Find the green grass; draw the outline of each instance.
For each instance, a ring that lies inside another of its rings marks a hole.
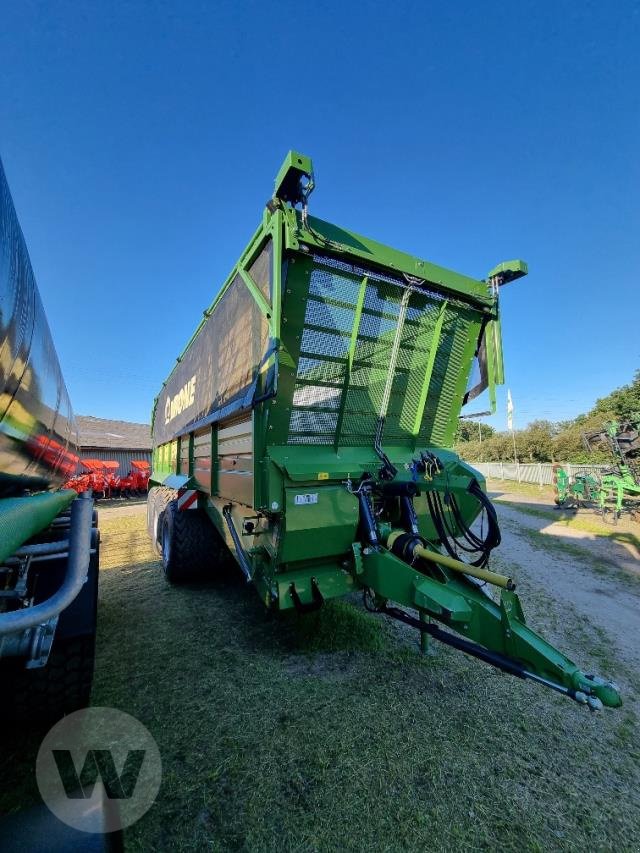
[[[546,500],[553,504],[554,496],[554,491],[552,486],[541,486],[529,483],[522,483],[512,480],[504,480],[489,478],[487,480],[487,487],[490,492],[501,491],[507,493],[515,493]]]
[[[558,511],[543,509],[523,503],[497,498],[497,502],[534,517],[549,521],[560,526],[591,533],[597,536],[614,541],[631,545],[640,551],[640,539],[633,533],[600,523],[588,518],[581,517],[576,514],[572,516],[561,515]]]
[[[403,627],[364,612],[354,601],[335,601],[310,618],[279,618],[265,611],[251,587],[231,577],[199,586],[169,588],[144,538],[142,517],[105,522],[98,655],[93,704],[117,706],[139,718],[154,734],[163,756],[163,783],[156,805],[125,835],[128,850],[351,851],[612,849],[640,849],[640,734],[634,714],[625,709],[594,715],[550,692],[503,675],[448,648],[433,644],[434,654],[419,656],[415,636]],[[13,735],[4,742],[1,807],[11,810],[37,799],[32,766],[39,738]],[[568,632],[564,609],[540,592],[525,603],[528,620],[569,644],[571,655],[586,643],[598,648],[606,642],[586,624]]]

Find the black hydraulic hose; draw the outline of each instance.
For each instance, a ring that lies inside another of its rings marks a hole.
[[[383,480],[393,480],[397,473],[397,468],[392,464],[382,447],[382,436],[384,431],[385,417],[380,415],[377,422],[374,440],[374,450],[383,464],[380,471],[380,475]]]
[[[360,510],[360,519],[361,523],[365,528],[365,534],[368,540],[374,547],[378,545],[379,541],[375,519],[370,505],[367,493],[363,490],[358,493],[358,497]]]
[[[484,540],[474,533],[474,532],[466,523],[463,517],[455,495],[449,494],[449,502],[456,524],[460,529],[466,541],[477,549],[482,549],[486,543],[486,537]]]
[[[456,524],[462,535],[464,542],[460,540],[451,526],[439,492],[427,492],[427,500],[430,513],[440,540],[451,557],[458,558],[457,548],[471,554],[481,553],[476,560],[470,562],[470,565],[481,568],[487,565],[491,550],[499,545],[501,538],[497,516],[495,509],[475,479],[471,483],[468,490],[482,506],[487,515],[488,527],[486,538],[482,539],[473,532],[464,519],[454,494],[448,494],[448,502]]]
[[[469,540],[468,540],[471,547],[467,547],[460,542],[459,541],[456,535],[455,528],[450,526],[447,515],[442,503],[442,499],[440,493],[436,492],[434,495],[436,505],[446,531],[449,537],[455,544],[459,548],[469,553],[476,553],[479,549],[478,545]]]
[[[416,536],[419,532],[417,515],[411,499],[405,495],[400,497],[401,515],[404,528]]]
[[[471,547],[467,548],[459,542],[454,530],[446,526],[457,545],[463,549],[471,552],[484,551],[486,548],[486,541],[477,536],[466,523],[462,515],[458,504],[454,494],[449,493],[447,499],[456,525],[460,530],[465,540]]]
[[[484,554],[492,549],[489,546],[489,529],[487,537],[483,540],[472,531],[466,524],[454,496],[450,494],[450,504],[456,524],[460,530],[465,541],[470,545],[469,549],[465,548],[456,538],[456,543],[465,550],[469,550],[473,553],[482,552]]]
[[[473,495],[482,505],[487,515],[488,525],[487,537],[485,541],[490,549],[497,547],[501,542],[501,536],[497,514],[494,506],[488,496],[484,493],[474,478],[469,488],[469,493]]]
[[[451,545],[446,531],[443,526],[442,519],[436,506],[433,497],[433,493],[427,491],[427,501],[431,517],[433,521],[439,539],[444,546],[449,555],[455,559],[458,559],[458,555]]]
[[[435,492],[432,496],[428,493],[430,511],[440,540],[451,557],[455,559],[460,559],[455,546],[470,553],[475,553],[477,549],[470,549],[463,546],[456,539],[455,534],[449,527],[447,521],[446,516],[439,493]]]
[[[71,507],[67,568],[65,576],[61,586],[51,597],[34,606],[0,614],[0,636],[29,629],[46,622],[58,615],[72,603],[80,592],[86,580],[90,561],[93,502],[90,498],[79,497],[72,502]]]
[[[465,522],[454,494],[449,495],[449,502],[457,525],[468,543],[473,546],[474,551],[480,550],[487,554],[495,547],[500,544],[501,538],[495,509],[489,500],[479,487],[475,479],[469,488],[469,492],[482,504],[483,510],[487,513],[488,528],[485,540],[478,537]],[[457,545],[462,544],[456,539]],[[462,545],[463,550],[468,550]]]

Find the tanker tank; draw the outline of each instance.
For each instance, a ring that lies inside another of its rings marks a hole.
[[[77,430],[68,394],[23,235],[12,200],[3,166],[0,162],[0,498],[18,494],[25,490],[59,486],[74,473],[77,465]]]

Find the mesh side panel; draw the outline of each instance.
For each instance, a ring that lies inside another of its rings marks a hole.
[[[342,337],[338,335],[313,329],[305,328],[302,339],[301,350],[305,355],[328,356],[339,359],[345,359],[348,351],[349,341],[348,337]]]
[[[358,295],[360,283],[359,279],[336,274],[326,269],[317,268],[314,272],[310,284],[309,293],[322,299],[332,300],[337,303],[344,302],[348,305],[355,305]]]
[[[291,413],[290,429],[294,432],[302,432],[311,433],[328,434],[330,441],[337,424],[337,414],[331,413],[324,413],[313,411],[302,411],[298,410]]]
[[[326,361],[316,358],[300,357],[298,364],[297,374],[297,378],[309,382],[323,382],[342,386],[346,375],[346,364],[340,362]]]
[[[463,365],[464,351],[472,318],[472,311],[466,307],[457,313],[448,312],[443,328],[440,345],[436,356],[429,393],[426,403],[424,417],[419,436],[424,442],[427,436],[433,443],[443,443],[450,414],[451,404],[456,392],[456,387]]]
[[[341,397],[341,388],[329,388],[325,386],[301,385],[297,385],[293,397],[293,403],[294,407],[301,408],[319,407],[323,409],[335,409],[339,408]]]
[[[338,430],[340,445],[364,445],[372,442],[381,409],[403,297],[409,284],[405,280],[316,255],[310,278],[288,434],[288,444],[333,444]],[[409,299],[402,331],[386,418],[384,440],[388,443],[403,443],[416,438],[426,444],[433,433],[441,434],[447,424],[462,362],[468,327],[474,311],[461,300],[449,299],[423,418],[421,401],[434,331],[445,296],[417,286]],[[367,279],[359,321],[355,312],[365,275]]]
[[[272,265],[272,243],[270,239],[266,244],[264,248],[254,262],[248,269],[249,273],[254,281],[260,289],[267,300],[270,300],[270,285]]]
[[[354,312],[353,308],[343,308],[327,302],[318,301],[310,298],[307,303],[304,322],[306,326],[321,327],[333,329],[338,332],[349,333],[353,324]]]
[[[386,384],[393,342],[398,322],[403,290],[399,285],[381,281],[370,281],[366,288],[362,314],[359,325],[350,381],[345,393],[341,439],[344,444],[355,444],[370,443],[374,434]]]

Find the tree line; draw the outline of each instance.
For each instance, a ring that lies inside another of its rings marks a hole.
[[[526,428],[515,431],[516,456],[522,462],[607,463],[614,461],[611,453],[602,447],[588,451],[583,440],[583,434],[602,431],[606,423],[614,420],[638,422],[640,418],[640,370],[637,370],[632,381],[598,400],[590,411],[571,420],[559,422],[544,420],[534,420]],[[500,432],[486,424],[470,420],[460,420],[455,440],[455,450],[467,461],[512,461],[514,454],[512,434],[508,431]]]

